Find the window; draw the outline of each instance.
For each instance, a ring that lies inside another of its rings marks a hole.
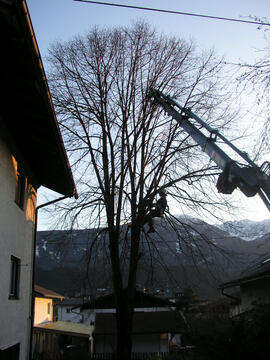
[[[12,255],[11,256],[11,269],[10,286],[9,299],[18,299],[19,297],[19,282],[20,264],[20,259]]]
[[[70,313],[70,308],[66,308],[66,313]]]
[[[0,350],[0,356],[1,360],[19,360],[20,349],[20,345],[19,343],[15,345],[8,348],[4,350]]]
[[[46,304],[48,305],[47,308],[47,312],[49,316],[51,313],[51,303]]]
[[[18,166],[17,173],[17,181],[16,188],[15,201],[20,208],[23,209],[24,207],[25,192],[26,184],[26,179],[20,168]]]

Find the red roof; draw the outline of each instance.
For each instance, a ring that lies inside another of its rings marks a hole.
[[[61,299],[61,301],[65,297],[53,291],[42,287],[37,285],[34,286],[35,297],[53,298]]]

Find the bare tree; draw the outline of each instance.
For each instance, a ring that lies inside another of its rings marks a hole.
[[[257,151],[257,153],[269,154],[270,134],[270,124],[269,117],[265,114],[269,114],[270,104],[269,98],[270,92],[270,62],[269,58],[270,52],[269,28],[266,24],[270,25],[269,19],[265,18],[259,18],[255,16],[249,16],[252,19],[263,24],[257,28],[263,32],[265,43],[265,47],[257,50],[258,55],[258,59],[252,63],[250,63],[243,61],[237,64],[233,64],[237,66],[237,79],[242,90],[249,94],[255,95],[256,103],[252,106],[256,108],[256,123],[260,122],[259,119],[263,116],[264,118],[261,137]],[[264,112],[260,117],[260,108]]]
[[[72,226],[85,226],[99,228],[108,234],[110,260],[116,305],[117,330],[118,334],[117,351],[119,359],[129,359],[132,345],[131,336],[133,313],[133,303],[138,265],[142,256],[142,233],[148,239],[146,219],[159,191],[164,189],[176,201],[180,209],[190,209],[212,213],[227,208],[227,203],[219,198],[213,190],[213,179],[218,169],[211,165],[199,148],[185,132],[149,100],[148,93],[149,88],[158,89],[175,97],[186,106],[190,107],[213,126],[226,128],[232,119],[228,111],[226,88],[220,80],[223,59],[217,59],[212,51],[197,54],[194,45],[178,38],[161,36],[147,24],[140,22],[131,27],[111,29],[93,29],[84,37],[77,37],[67,43],[58,43],[51,47],[49,58],[51,65],[49,84],[58,117],[80,191],[79,201],[64,206],[61,221],[69,221]],[[96,239],[106,245],[98,232]],[[123,272],[123,260],[127,271]]]

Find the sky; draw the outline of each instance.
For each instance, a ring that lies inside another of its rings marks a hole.
[[[138,19],[145,19],[155,26],[159,31],[181,37],[194,39],[200,48],[215,48],[219,54],[224,55],[229,59],[235,61],[239,59],[250,61],[256,57],[255,49],[260,49],[265,45],[262,32],[258,30],[256,25],[200,18],[196,17],[161,13],[84,3],[71,0],[27,0],[28,5],[34,29],[42,56],[46,55],[48,45],[57,40],[67,40],[78,33],[83,34],[91,27],[97,25],[102,27],[109,26],[128,25]],[[116,0],[114,3],[180,11],[185,12],[248,20],[248,15],[255,15],[259,17],[265,17],[270,16],[270,0],[225,0],[187,0],[171,0],[167,1],[155,0]]]
[[[218,55],[224,56],[228,62],[245,62],[252,63],[261,56],[261,51],[266,45],[264,37],[264,31],[258,29],[257,25],[178,15],[115,7],[86,3],[70,0],[26,0],[45,69],[47,68],[46,59],[47,50],[52,43],[59,40],[68,40],[78,34],[85,34],[89,28],[94,26],[107,27],[129,25],[142,18],[156,27],[160,32],[170,35],[174,35],[188,40],[192,39],[200,49],[210,49],[214,48]],[[116,0],[115,3],[171,10],[190,13],[247,20],[250,15],[270,19],[270,0],[255,0],[184,0],[180,1],[174,0],[165,1],[157,0]],[[254,220],[261,220],[269,217],[269,213],[259,198],[242,199],[247,212],[241,216]],[[105,0],[110,3],[114,0]]]

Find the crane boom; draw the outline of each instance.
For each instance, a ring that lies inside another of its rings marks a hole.
[[[173,99],[169,96],[164,95],[161,91],[154,89],[150,89],[149,96],[153,102],[161,106],[165,111],[169,115],[178,122],[179,126],[191,136],[196,143],[200,145],[202,149],[216,164],[222,171],[217,182],[217,188],[220,193],[231,194],[237,187],[248,197],[259,195],[270,212],[270,177],[248,157],[247,153],[241,151],[232,143],[216,130],[211,127],[189,109],[181,106]],[[217,137],[225,143],[244,160],[247,162],[247,165],[241,166],[221,149],[216,143]],[[200,129],[201,126],[209,132],[209,136],[206,136]],[[194,118],[195,122],[189,120]],[[199,124],[196,127],[195,123]]]

